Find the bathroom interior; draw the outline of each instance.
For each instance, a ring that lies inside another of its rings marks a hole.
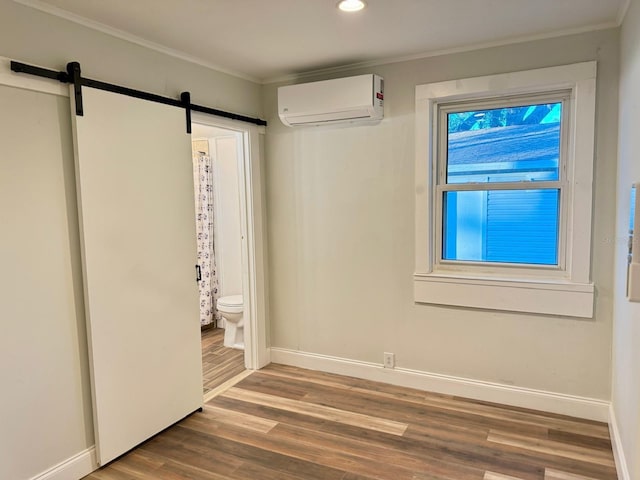
[[[205,399],[219,386],[245,370],[244,349],[243,280],[241,232],[241,210],[238,166],[243,146],[241,133],[219,127],[193,123],[192,144],[196,217],[198,266],[197,270],[200,299],[200,315],[203,373],[203,392]]]

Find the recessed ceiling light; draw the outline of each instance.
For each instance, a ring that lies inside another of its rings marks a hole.
[[[359,0],[343,0],[338,3],[338,8],[343,11],[348,12],[354,12],[362,10],[366,5],[365,1]]]

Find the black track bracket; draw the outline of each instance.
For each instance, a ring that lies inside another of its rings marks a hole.
[[[74,84],[74,95],[76,114],[78,116],[83,116],[82,82],[80,63],[76,62],[71,62],[67,64],[67,68],[68,82]]]
[[[189,92],[181,92],[180,98],[182,102],[185,109],[186,119],[186,130],[187,134],[191,134],[192,132],[191,106],[191,100]]]

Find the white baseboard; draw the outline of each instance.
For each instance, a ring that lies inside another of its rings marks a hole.
[[[270,353],[272,362],[333,373],[439,393],[543,411],[604,422],[608,422],[610,402],[601,400],[519,387],[401,368],[388,369],[379,364],[286,349],[272,347]]]
[[[609,428],[612,446],[618,478],[618,480],[631,480],[631,479],[621,441],[619,429],[614,410],[612,405],[609,406]]]
[[[30,480],[78,480],[98,469],[95,447],[92,446],[42,473],[35,476]]]
[[[270,348],[271,362],[344,375],[439,393],[446,394],[567,415],[599,421],[608,422],[617,472],[619,480],[631,480],[621,443],[616,417],[610,402],[600,400],[511,386],[401,368],[388,369],[379,364],[292,350],[277,348]],[[95,447],[90,448],[31,478],[31,480],[78,480],[98,469]]]

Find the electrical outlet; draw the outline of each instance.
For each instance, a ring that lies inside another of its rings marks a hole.
[[[394,353],[384,352],[384,368],[394,368],[395,366],[395,355]]]

